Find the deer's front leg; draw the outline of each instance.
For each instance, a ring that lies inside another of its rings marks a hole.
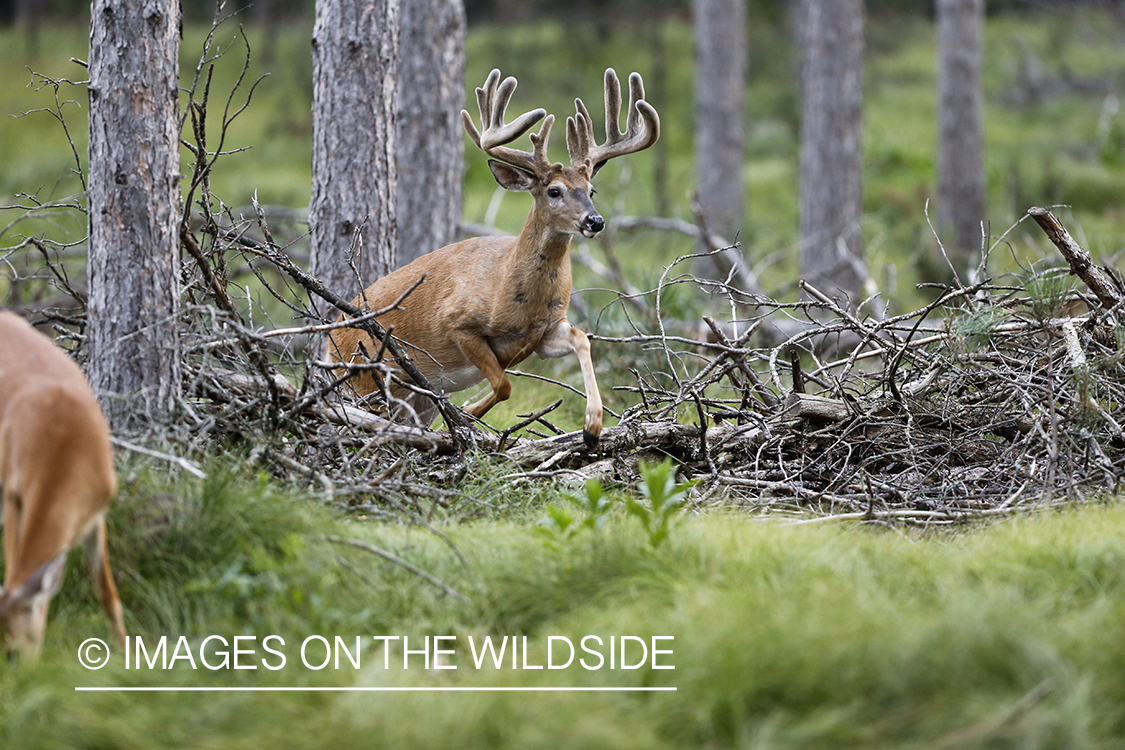
[[[465,411],[477,419],[483,417],[495,404],[508,399],[511,392],[511,382],[486,339],[465,334],[456,341],[458,347],[472,365],[478,369],[490,383],[492,391],[488,396],[466,407]]]
[[[591,349],[588,337],[584,332],[574,327],[565,318],[546,334],[535,351],[542,358],[557,358],[573,352],[578,358],[584,382],[584,386],[587,398],[583,436],[586,446],[592,450],[597,445],[602,428],[603,416],[603,407],[591,357]]]

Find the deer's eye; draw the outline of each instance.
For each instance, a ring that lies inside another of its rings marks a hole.
[[[547,193],[548,197],[554,199],[558,198],[562,195],[562,191],[557,187],[551,186],[553,187],[548,188]]]

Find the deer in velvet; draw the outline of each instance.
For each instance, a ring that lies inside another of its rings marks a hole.
[[[642,77],[634,72],[629,79],[630,94],[625,132],[620,131],[621,90],[617,75],[609,68],[605,74],[606,143],[596,145],[591,117],[580,99],[576,99],[576,114],[566,120],[566,138],[571,166],[549,162],[547,148],[554,117],[537,108],[505,124],[505,113],[517,82],[511,76],[500,82],[500,72],[494,69],[476,93],[482,128],[478,131],[467,111],[461,110],[464,126],[474,144],[489,157],[488,164],[497,182],[507,190],[530,193],[534,203],[519,237],[475,237],[437,249],[371,284],[352,304],[371,310],[390,308],[376,319],[401,343],[432,386],[445,393],[459,391],[487,379],[493,390],[465,410],[478,419],[512,392],[506,370],[534,353],[543,359],[575,354],[580,364],[587,399],[583,435],[587,447],[596,446],[602,428],[603,412],[587,335],[569,323],[567,313],[571,291],[570,242],[575,233],[591,239],[604,229],[605,221],[593,205],[591,181],[608,160],[649,148],[660,136],[657,111],[645,101]],[[410,389],[406,375],[389,362],[390,383],[369,368],[352,375],[349,387],[359,395],[388,394],[394,417],[413,411],[423,423],[430,423],[436,410],[429,398]],[[382,348],[359,328],[338,328],[329,335],[328,359],[344,363],[368,363]],[[531,135],[531,153],[507,146],[542,120],[540,131]],[[422,283],[406,294],[420,278]]]

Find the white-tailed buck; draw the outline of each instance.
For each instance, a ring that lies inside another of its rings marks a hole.
[[[80,368],[49,339],[12,312],[0,311],[0,481],[3,487],[4,586],[0,596],[0,621],[6,621],[10,651],[34,658],[40,649],[50,601],[61,585],[68,551],[77,542],[84,539],[94,584],[118,640],[123,646],[125,636],[121,607],[107,556],[105,511],[117,489],[107,422]]]
[[[609,68],[605,74],[606,142],[596,145],[591,117],[580,99],[576,101],[576,116],[567,118],[566,137],[571,166],[550,162],[546,151],[554,116],[536,108],[505,124],[505,112],[517,83],[512,76],[501,82],[499,70],[492,70],[483,87],[476,90],[482,125],[479,132],[467,111],[462,110],[463,124],[474,143],[490,158],[488,164],[497,182],[507,190],[532,193],[533,205],[519,237],[469,239],[438,249],[376,281],[352,304],[374,311],[393,306],[421,277],[425,280],[400,303],[376,320],[404,345],[420,372],[441,392],[460,391],[487,378],[493,392],[465,409],[478,419],[497,403],[510,398],[511,384],[505,370],[535,353],[543,358],[577,354],[587,395],[583,437],[588,447],[596,446],[602,427],[602,408],[587,335],[570,324],[566,316],[572,287],[569,249],[574,233],[591,239],[606,227],[591,201],[591,181],[607,160],[649,148],[659,137],[659,118],[654,108],[645,101],[641,76],[634,72],[629,79],[630,96],[625,132],[620,131],[621,90],[616,74]],[[398,382],[410,379],[390,362],[392,376],[389,388],[369,369],[348,381],[357,395],[384,394],[399,405],[391,410],[396,417],[412,409],[425,424],[432,420],[436,409],[430,400]],[[355,328],[341,328],[331,333],[327,351],[331,361],[368,362],[382,349],[367,333]],[[546,117],[538,133],[531,135],[532,153],[506,146]]]

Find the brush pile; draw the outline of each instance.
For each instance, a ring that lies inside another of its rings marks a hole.
[[[266,212],[255,205],[252,220],[185,230],[181,354],[186,383],[175,424],[149,424],[120,443],[196,460],[233,447],[273,474],[316,486],[334,501],[381,515],[426,516],[435,504],[473,509],[497,504],[505,483],[573,481],[594,475],[608,482],[635,482],[638,460],[671,457],[685,474],[701,479],[693,501],[697,507],[734,505],[754,513],[794,513],[941,524],[1114,492],[1125,471],[1125,385],[1120,318],[1125,291],[1115,271],[1095,267],[1048,210],[1029,210],[1062,253],[1069,267],[1038,270],[1004,286],[988,280],[932,287],[935,301],[908,314],[888,315],[867,302],[856,309],[803,283],[799,301],[780,302],[728,280],[722,283],[671,273],[688,255],[671,265],[655,289],[618,298],[626,322],[616,336],[592,335],[604,383],[623,393],[624,411],[608,414],[600,445],[589,451],[578,432],[566,433],[551,422],[551,412],[580,393],[568,385],[560,400],[508,425],[474,424],[447,399],[440,399],[445,428],[391,422],[350,402],[322,354],[306,352],[308,341],[332,323],[320,310],[333,305],[362,316],[317,283],[272,237]],[[21,249],[26,264],[16,277],[25,313],[72,338],[81,360],[82,291],[70,288],[65,261],[28,242]],[[722,323],[706,315],[697,328],[663,313],[661,302],[679,284],[722,299],[733,313]],[[496,463],[483,490],[463,491],[463,478],[483,462]],[[266,312],[308,322],[297,329],[261,324]],[[1086,283],[1081,292],[1071,288],[1073,274]],[[16,269],[18,252],[8,253],[9,268]]]

